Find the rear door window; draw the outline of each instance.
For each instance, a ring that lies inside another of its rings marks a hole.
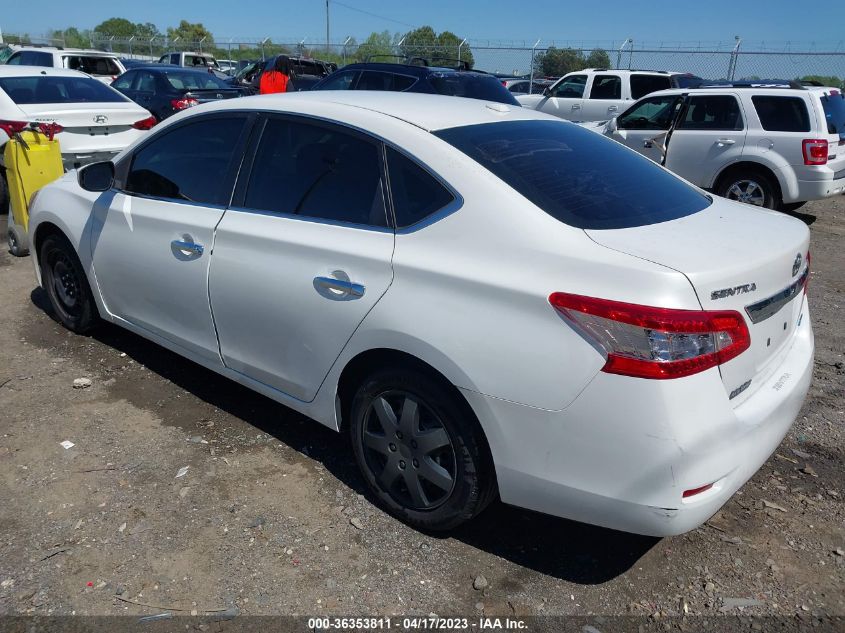
[[[771,131],[794,132],[809,132],[811,128],[806,102],[800,97],[757,95],[752,97],[752,101],[762,126],[764,130]]]
[[[687,108],[677,128],[689,130],[743,130],[743,121],[738,102],[735,97],[728,95],[716,95],[712,96],[690,96]]]
[[[383,193],[380,154],[380,145],[361,136],[332,126],[274,117],[267,122],[257,149],[244,200],[244,208],[380,227],[388,226]]]
[[[415,224],[450,204],[455,199],[448,189],[435,178],[412,160],[394,149],[387,148],[387,165],[391,196],[397,227],[402,228]]]
[[[76,55],[62,56],[65,67],[92,75],[107,76],[115,76],[121,74],[121,70],[118,66],[114,59],[108,57]]]
[[[563,223],[581,229],[616,229],[654,224],[694,214],[710,205],[710,198],[646,158],[609,139],[581,127],[560,121],[532,120],[489,123],[441,130],[436,134],[487,169],[533,204]]]
[[[841,139],[845,139],[845,95],[840,92],[833,92],[828,95],[820,97],[825,115],[828,133],[831,134],[838,134]]]
[[[53,67],[53,57],[51,53],[36,51],[21,51],[12,56],[7,63],[11,65],[23,65],[34,66]]]
[[[589,97],[591,99],[604,99],[617,100],[621,99],[621,80],[619,76],[611,75],[597,75],[594,76]]]
[[[669,76],[641,74],[633,73],[630,78],[632,99],[637,99],[656,91],[668,89],[671,87]]]

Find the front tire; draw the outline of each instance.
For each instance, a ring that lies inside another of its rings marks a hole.
[[[55,315],[64,326],[75,333],[84,333],[91,330],[99,321],[96,305],[84,270],[72,245],[63,235],[53,234],[45,238],[40,249],[40,260],[43,283]]]
[[[716,195],[732,200],[760,207],[771,209],[778,209],[781,204],[777,186],[769,176],[761,172],[755,171],[736,172],[722,178],[715,190]]]
[[[439,531],[451,529],[473,518],[488,505],[495,491],[494,475],[488,450],[474,417],[450,387],[426,373],[412,369],[383,369],[373,373],[363,381],[352,400],[350,430],[355,458],[370,490],[390,513],[416,528]]]
[[[8,221],[10,225],[7,231],[7,238],[8,250],[10,254],[16,257],[23,257],[29,254],[29,250],[25,245],[25,236],[19,231],[18,227],[11,224],[13,219],[10,213]]]

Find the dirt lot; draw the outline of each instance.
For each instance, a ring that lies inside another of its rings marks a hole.
[[[803,410],[781,448],[709,524],[683,536],[661,540],[618,533],[495,504],[472,524],[445,538],[421,534],[387,516],[362,495],[363,487],[345,439],[270,401],[118,328],[106,326],[89,338],[69,334],[46,314],[46,295],[35,287],[31,261],[0,254],[0,583],[0,614],[151,614],[232,609],[231,614],[580,614],[664,616],[678,614],[845,615],[844,417],[845,196],[805,206],[800,216],[813,230],[813,271],[810,292],[817,347],[814,384]],[[76,378],[89,378],[90,388],[73,388]]]

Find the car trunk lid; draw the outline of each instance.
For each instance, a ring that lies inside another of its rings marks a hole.
[[[184,91],[183,97],[187,99],[190,98],[194,99],[199,103],[206,103],[214,101],[235,98],[242,95],[242,91],[236,88],[215,88],[211,89],[192,89]]]
[[[667,266],[682,273],[689,279],[704,310],[735,310],[744,317],[751,336],[751,348],[720,367],[723,383],[734,407],[743,401],[776,369],[776,360],[795,335],[803,304],[804,276],[808,270],[809,231],[803,223],[787,216],[716,198],[713,204],[701,212],[672,221],[632,228],[609,230],[586,230],[587,234],[596,242],[611,249]]]

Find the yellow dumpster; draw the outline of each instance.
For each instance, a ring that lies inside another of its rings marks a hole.
[[[28,230],[29,207],[33,194],[45,185],[63,176],[63,167],[59,142],[46,134],[33,130],[27,130],[16,135],[6,143],[3,154],[10,201],[10,210],[8,222],[8,241],[10,253],[16,256],[25,256],[29,251],[27,228]]]

